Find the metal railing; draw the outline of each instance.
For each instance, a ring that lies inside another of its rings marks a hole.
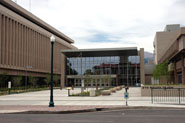
[[[185,88],[151,88],[151,102],[154,103],[166,103],[185,104]]]

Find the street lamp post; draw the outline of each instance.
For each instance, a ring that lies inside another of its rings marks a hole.
[[[53,48],[55,40],[55,37],[53,35],[50,37],[51,45],[51,77],[50,90],[50,98],[49,107],[54,107],[53,94]]]

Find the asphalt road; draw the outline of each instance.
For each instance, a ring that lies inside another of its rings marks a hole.
[[[139,109],[135,110],[134,109],[130,110],[126,109],[128,110],[114,111],[95,112],[83,113],[63,114],[0,114],[0,123],[185,123],[185,110],[177,109],[171,109],[173,110],[168,109],[154,110],[152,109],[148,110],[144,109],[144,110]]]

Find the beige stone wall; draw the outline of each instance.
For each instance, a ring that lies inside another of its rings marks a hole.
[[[154,52],[155,50],[154,56],[155,60],[155,64],[158,64],[159,61],[163,56],[169,47],[173,44],[176,39],[175,39],[178,33],[179,33],[179,29],[178,31],[170,32],[156,32],[156,34],[154,40],[155,49]]]
[[[151,84],[152,82],[151,83],[152,75],[146,75],[145,73],[145,84]]]

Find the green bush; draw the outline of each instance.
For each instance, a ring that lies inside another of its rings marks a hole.
[[[12,78],[13,81],[13,85],[16,87],[22,86],[21,85],[22,76],[20,75],[17,76]]]
[[[166,61],[162,63],[157,65],[154,70],[153,72],[153,76],[155,80],[159,79],[163,76],[167,78],[169,81],[170,76],[169,78],[168,64],[168,61]]]

